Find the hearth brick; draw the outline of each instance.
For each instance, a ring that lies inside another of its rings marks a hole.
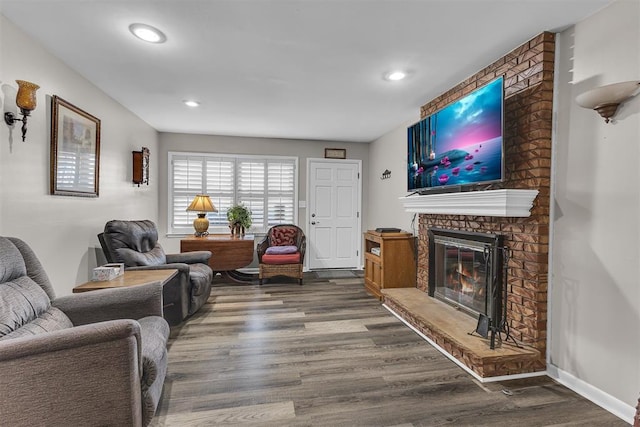
[[[505,149],[505,181],[495,184],[495,188],[538,189],[538,193],[529,218],[512,218],[448,215],[420,215],[419,220],[417,289],[428,292],[428,229],[433,227],[464,231],[470,231],[503,234],[505,246],[512,251],[507,266],[508,274],[507,317],[512,337],[539,350],[539,357],[532,361],[500,361],[490,364],[470,356],[445,339],[433,339],[456,354],[458,359],[480,375],[489,376],[540,371],[545,369],[549,239],[549,222],[551,171],[551,144],[553,100],[553,79],[555,48],[555,33],[544,32],[518,47],[490,65],[420,108],[421,117],[428,116],[500,75],[505,77],[504,135]],[[438,330],[423,331],[428,336],[438,336]]]

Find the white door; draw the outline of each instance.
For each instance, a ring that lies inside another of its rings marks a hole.
[[[337,160],[309,159],[307,167],[308,180],[307,229],[307,252],[310,269],[331,268],[356,268],[360,262],[360,212],[361,202],[360,195],[361,191],[360,176],[361,162],[357,160]]]

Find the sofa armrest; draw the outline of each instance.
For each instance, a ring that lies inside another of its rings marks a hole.
[[[167,263],[181,263],[192,264],[199,263],[208,264],[209,261],[212,255],[211,251],[194,251],[190,252],[187,252],[175,254],[166,254]]]
[[[31,336],[0,341],[0,393],[3,397],[0,409],[0,418],[3,424],[19,426],[33,425],[35,421],[53,425],[141,425],[141,384],[140,328],[137,322],[130,320],[118,320],[60,330]]]
[[[159,281],[143,285],[121,288],[99,290],[74,294],[57,298],[51,303],[65,313],[75,326],[109,320],[122,319],[138,319],[148,316],[162,316],[163,312],[162,293],[162,285]]]

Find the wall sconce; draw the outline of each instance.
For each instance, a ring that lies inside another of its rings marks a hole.
[[[598,87],[581,94],[576,97],[576,102],[582,107],[595,110],[605,119],[605,123],[609,123],[611,118],[616,112],[620,104],[629,98],[636,95],[637,88],[640,88],[640,81],[627,81]]]
[[[197,217],[193,223],[195,231],[194,235],[197,237],[202,237],[208,235],[209,220],[205,217],[207,212],[218,212],[217,208],[213,204],[208,195],[198,194],[194,198],[190,205],[187,207],[186,211],[193,211],[197,212]]]
[[[27,130],[27,118],[36,107],[36,92],[39,86],[31,82],[20,80],[16,80],[18,87],[16,98],[16,103],[20,110],[22,115],[22,119],[16,117],[14,113],[10,112],[5,112],[4,117],[7,125],[12,126],[17,121],[22,121],[22,140],[24,143]]]

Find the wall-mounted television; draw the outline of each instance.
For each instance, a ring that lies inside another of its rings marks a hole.
[[[433,189],[442,188],[450,190],[458,186],[496,182],[503,179],[504,164],[503,155],[503,106],[504,102],[503,78],[499,77],[440,110],[416,123],[408,128],[408,191],[426,193]]]

